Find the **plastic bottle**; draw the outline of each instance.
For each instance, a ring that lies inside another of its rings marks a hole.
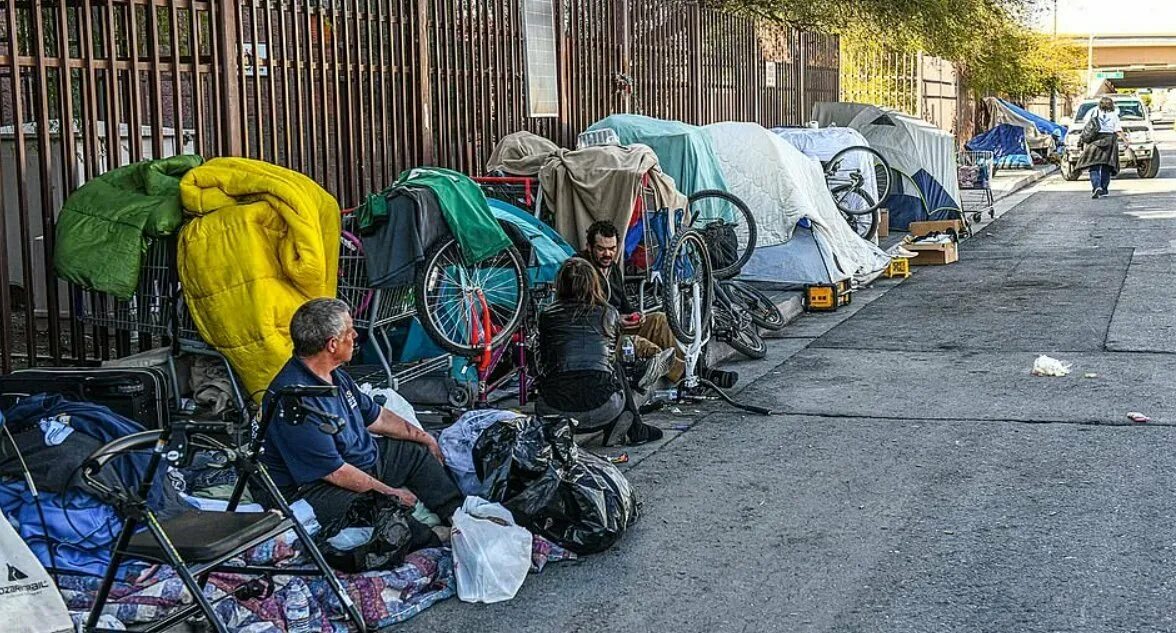
[[[624,363],[628,365],[634,364],[636,359],[635,354],[635,347],[632,338],[627,335],[624,339],[622,347]]]
[[[308,588],[303,582],[296,588],[292,587],[289,595],[285,604],[285,612],[287,623],[287,633],[310,633],[310,597]]]

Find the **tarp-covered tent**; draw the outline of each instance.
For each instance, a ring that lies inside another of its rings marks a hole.
[[[584,248],[587,228],[593,221],[610,220],[619,231],[621,241],[625,243],[635,201],[640,194],[646,175],[658,207],[676,209],[685,208],[686,199],[678,190],[673,179],[660,168],[657,154],[648,147],[639,145],[590,147],[574,150],[559,148],[549,141],[528,132],[515,132],[501,139],[493,151],[489,169],[519,176],[539,176],[544,208],[554,216],[553,224],[558,234],[577,248]]]
[[[885,206],[889,209],[890,227],[896,230],[906,230],[912,221],[958,217],[960,193],[957,180],[954,136],[924,121],[896,111],[866,104],[834,102],[822,102],[813,106],[813,118],[823,127],[834,126],[851,127],[860,132],[873,148],[883,155],[899,176],[892,181],[890,194]]]
[[[527,263],[530,283],[553,283],[558,270],[565,260],[575,254],[573,248],[553,229],[534,216],[506,202],[495,199],[487,199],[488,204],[494,216],[501,223],[505,222],[513,226],[527,243],[530,256]]]
[[[1031,151],[1026,141],[1025,130],[1018,126],[1007,124],[1000,124],[977,136],[968,142],[965,147],[971,151],[992,151],[996,167],[1003,169],[1030,169],[1033,163]]]
[[[868,147],[869,143],[856,129],[844,127],[816,128],[799,127],[777,127],[771,131],[804,154],[821,162],[830,162],[839,151],[852,147]],[[873,158],[863,152],[851,152],[842,158],[841,171],[856,170],[863,178],[862,187],[873,200],[877,200],[878,190]],[[853,195],[850,199],[858,203],[859,208],[865,208],[865,202]]]
[[[701,128],[680,122],[629,114],[613,114],[591,125],[587,130],[613,129],[623,145],[641,144],[649,146],[658,156],[661,170],[673,178],[679,191],[688,196],[698,191],[711,189],[728,190],[722,173],[715,160],[710,138]]]
[[[710,137],[716,160],[730,191],[746,203],[754,216],[758,230],[756,249],[740,275],[745,279],[772,283],[782,287],[844,280],[852,277],[862,282],[872,278],[888,264],[890,258],[874,244],[861,238],[844,220],[831,197],[819,162],[805,155],[770,131],[754,123],[726,122],[702,127]]]
[[[987,97],[984,101],[991,115],[992,127],[966,144],[967,149],[974,151],[993,151],[998,168],[1030,168],[1032,164],[1032,150],[1038,150],[1050,155],[1061,148],[1066,132],[1066,128],[1007,101],[994,97]]]

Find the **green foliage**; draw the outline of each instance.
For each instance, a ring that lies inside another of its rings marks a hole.
[[[889,55],[909,55],[920,51],[953,62],[960,76],[978,95],[995,94],[1019,100],[1057,90],[1064,94],[1076,93],[1080,87],[1078,77],[1072,70],[1082,66],[1081,51],[1038,34],[1024,26],[1039,4],[1034,0],[713,0],[709,4],[810,30],[838,33],[851,49],[864,51],[877,50]]]

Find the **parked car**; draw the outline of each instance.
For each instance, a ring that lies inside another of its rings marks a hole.
[[[1119,114],[1120,119],[1134,157],[1127,153],[1127,147],[1120,142],[1119,147],[1121,168],[1134,167],[1141,178],[1153,178],[1158,175],[1160,167],[1160,155],[1154,139],[1154,128],[1148,109],[1138,97],[1126,95],[1120,96],[1111,95]],[[1062,176],[1068,180],[1077,180],[1080,174],[1075,167],[1081,154],[1079,147],[1079,138],[1089,113],[1098,106],[1098,98],[1092,98],[1082,102],[1077,109],[1073,120],[1069,122],[1065,145],[1065,152],[1061,165]]]
[[[1151,113],[1151,121],[1155,126],[1176,124],[1176,96],[1170,96],[1161,108]]]

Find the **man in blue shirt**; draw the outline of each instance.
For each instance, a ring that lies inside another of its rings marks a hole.
[[[449,475],[436,439],[371,400],[340,367],[352,359],[357,335],[347,305],[336,299],[313,299],[298,308],[289,326],[295,353],[270,384],[262,407],[275,406],[274,394],[283,387],[293,385],[336,385],[336,396],[301,397],[304,404],[337,417],[341,429],[333,435],[321,430],[322,415],[307,412],[299,420],[285,410],[278,411],[267,432],[261,457],[278,487],[289,500],[304,499],[312,506],[326,536],[343,528],[349,506],[359,496],[370,491],[392,496],[408,507],[418,500],[446,521],[463,501],[463,496]]]

